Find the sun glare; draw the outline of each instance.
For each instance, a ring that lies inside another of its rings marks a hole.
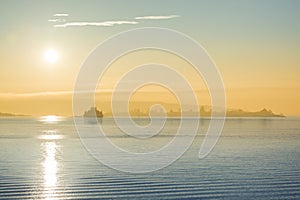
[[[49,49],[51,50],[47,50],[44,54],[44,57],[47,62],[53,64],[51,63],[55,63],[58,59],[58,55],[57,51],[56,51],[52,49]]]
[[[50,115],[46,116],[42,116],[40,119],[40,121],[48,123],[55,123],[62,120],[63,117],[58,116],[54,115]]]

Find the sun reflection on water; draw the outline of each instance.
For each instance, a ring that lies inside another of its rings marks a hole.
[[[46,115],[48,116],[44,116],[40,117],[39,121],[47,123],[55,123],[63,120],[64,118],[64,117],[53,115]]]
[[[57,179],[56,175],[57,171],[57,162],[55,157],[56,155],[56,143],[54,142],[46,142],[45,145],[45,159],[43,164],[44,170],[44,183],[46,187],[52,187],[56,185]]]
[[[51,136],[52,137],[45,137],[47,135],[43,135],[43,139],[44,141],[42,144],[42,150],[44,158],[42,165],[43,175],[44,180],[43,181],[44,192],[43,193],[43,199],[53,200],[58,198],[56,198],[57,178],[58,167],[57,154],[57,145],[54,138],[59,137],[55,134],[56,132],[57,131],[52,132],[52,130],[48,132],[53,133],[47,136]]]

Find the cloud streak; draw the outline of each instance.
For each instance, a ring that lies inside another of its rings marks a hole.
[[[104,27],[111,27],[117,25],[135,25],[140,23],[136,20],[162,20],[176,18],[181,16],[177,15],[159,15],[143,16],[139,16],[134,18],[134,20],[129,20],[131,21],[125,20],[119,20],[115,21],[115,20],[110,21],[94,22],[89,22],[85,21],[81,22],[80,21],[66,22],[66,19],[60,18],[61,17],[65,17],[69,16],[69,14],[63,13],[58,13],[53,15],[54,18],[53,19],[49,19],[48,22],[57,23],[59,24],[55,24],[52,26],[56,28],[75,27],[93,26]]]
[[[56,23],[57,22],[62,23],[67,21],[64,19],[49,19],[48,22],[52,22]]]
[[[65,17],[69,16],[69,14],[63,13],[59,13],[52,15],[55,17]]]
[[[57,96],[73,95],[74,91],[48,91],[46,92],[42,92],[24,93],[0,93],[0,98],[23,98],[36,97],[40,97]],[[75,93],[80,94],[86,94],[103,93],[112,92],[112,90],[110,89],[103,89],[99,90],[94,90],[76,91]]]
[[[103,22],[69,22],[67,23],[54,25],[54,27],[60,28],[72,26],[99,26],[110,27],[116,25],[129,24],[134,25],[139,23],[135,21],[105,21]]]
[[[154,16],[145,16],[135,17],[136,20],[159,20],[170,19],[180,17],[179,15],[158,15]]]

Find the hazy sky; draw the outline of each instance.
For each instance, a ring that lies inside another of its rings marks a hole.
[[[0,112],[12,112],[39,115],[51,114],[66,115],[71,115],[71,93],[75,79],[82,63],[92,50],[102,41],[113,35],[132,28],[149,27],[161,27],[173,29],[186,34],[198,41],[208,52],[219,68],[223,78],[226,90],[228,107],[249,110],[258,110],[265,107],[279,113],[290,115],[300,115],[300,83],[299,79],[300,71],[300,1],[294,0],[256,0],[214,1],[144,0],[70,1],[29,1],[1,0],[0,8]],[[58,58],[55,63],[51,63],[44,58],[44,53],[51,49],[58,53]]]

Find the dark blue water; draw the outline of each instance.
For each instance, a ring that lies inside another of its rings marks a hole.
[[[225,125],[223,133],[214,149],[205,159],[198,160],[198,151],[210,120],[200,120],[200,127],[199,132],[192,146],[181,158],[171,165],[156,172],[141,174],[124,173],[107,167],[92,157],[82,145],[76,132],[72,119],[44,120],[33,118],[0,118],[0,199],[87,199],[91,198],[124,199],[276,199],[300,199],[300,118],[238,119],[227,119]],[[115,126],[112,119],[104,119],[102,124],[112,141],[123,148],[142,152],[159,148],[165,143],[172,139],[174,131],[178,125],[179,120],[169,119],[161,134],[150,140],[144,140],[140,143],[121,133]],[[142,124],[145,119],[139,119]]]

